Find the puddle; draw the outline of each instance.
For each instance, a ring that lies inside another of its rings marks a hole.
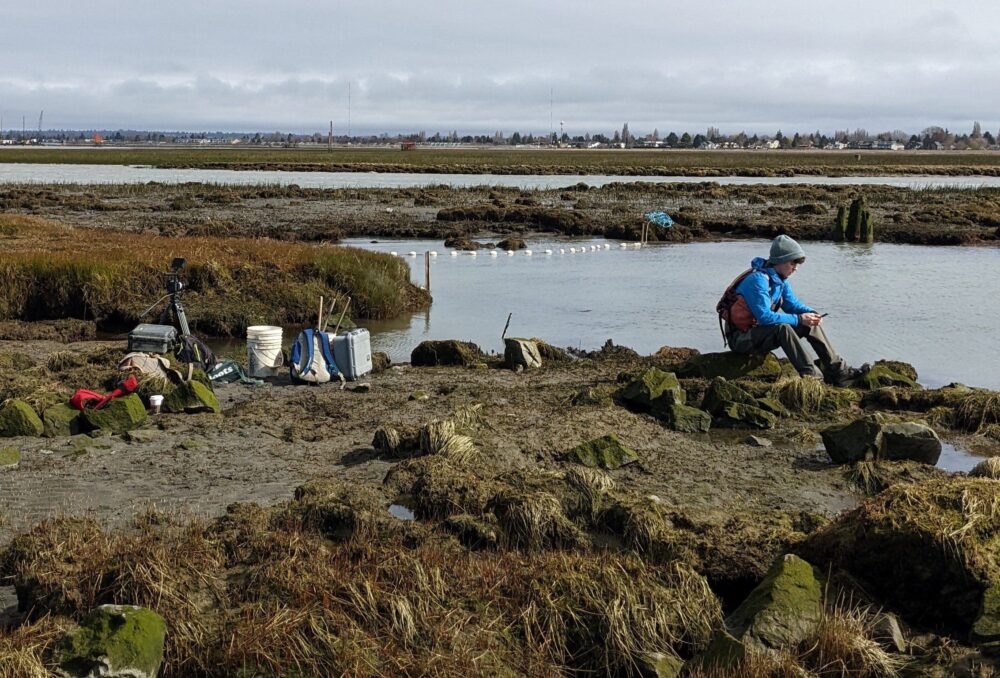
[[[942,452],[937,464],[937,467],[950,472],[962,472],[967,473],[973,469],[977,464],[986,459],[988,455],[981,455],[962,447],[957,447],[950,443],[942,441]]]
[[[400,520],[413,521],[415,518],[413,511],[405,505],[399,504],[391,504],[388,509],[391,516]]]

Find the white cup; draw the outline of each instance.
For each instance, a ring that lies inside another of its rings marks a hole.
[[[151,395],[149,398],[149,403],[153,410],[153,414],[159,414],[164,399],[164,395]]]

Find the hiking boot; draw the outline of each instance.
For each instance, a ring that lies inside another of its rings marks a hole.
[[[860,379],[870,370],[870,365],[866,363],[860,368],[856,368],[848,366],[841,369],[834,377],[834,385],[843,388],[847,388],[855,386]]]

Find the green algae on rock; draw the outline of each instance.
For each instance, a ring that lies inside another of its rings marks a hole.
[[[665,372],[654,367],[646,370],[638,377],[619,391],[618,398],[628,405],[642,411],[649,411],[654,401],[665,398],[669,401],[684,405],[686,395],[675,374],[671,372]]]
[[[221,407],[211,387],[196,379],[180,384],[164,397],[162,408],[164,412],[177,413],[186,412],[190,413],[205,412],[221,413]]]
[[[746,390],[737,383],[729,381],[723,377],[716,377],[711,382],[703,398],[701,408],[715,416],[719,416],[728,405],[736,403],[757,406],[756,399]]]
[[[127,605],[102,605],[91,612],[77,631],[68,635],[57,648],[59,667],[71,676],[112,675],[139,678],[155,678],[163,660],[166,626],[164,619],[150,609]]]
[[[21,458],[21,454],[16,448],[10,447],[0,448],[0,470],[15,468],[19,465]]]
[[[726,620],[727,628],[733,636],[759,649],[786,649],[793,648],[808,637],[815,629],[823,613],[822,588],[811,564],[793,554],[786,554],[774,563],[764,579]]]
[[[59,403],[48,408],[42,413],[43,433],[44,437],[55,437],[72,436],[83,432],[85,424],[82,412],[64,403]]]
[[[588,467],[612,470],[639,460],[639,456],[635,451],[624,445],[616,434],[612,433],[584,443],[571,450],[568,454],[569,460]]]
[[[772,353],[738,353],[729,351],[725,352],[699,354],[692,357],[677,369],[677,375],[683,378],[700,377],[711,379],[718,377],[733,379],[744,377],[765,380],[774,380],[782,374],[782,365]]]
[[[140,397],[134,393],[130,395],[113,399],[101,409],[84,411],[84,417],[89,427],[93,429],[121,433],[142,425],[147,420],[147,413]]]
[[[689,433],[706,432],[711,428],[712,417],[705,411],[661,398],[654,402],[651,413],[666,424],[672,430]]]
[[[29,404],[21,400],[14,399],[6,402],[0,409],[0,437],[37,436],[43,435],[44,427],[42,421]]]
[[[740,428],[769,429],[774,427],[777,421],[776,416],[757,406],[740,403],[727,403],[720,411],[714,420],[715,425],[724,428]]]

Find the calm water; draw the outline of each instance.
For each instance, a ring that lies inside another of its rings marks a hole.
[[[200,169],[165,169],[137,166],[6,163],[0,162],[0,183],[138,184],[152,181],[168,184],[192,182],[239,185],[298,185],[305,188],[404,188],[443,184],[459,187],[487,185],[536,189],[560,188],[583,182],[595,187],[614,182],[693,183],[709,181],[729,185],[762,184],[856,185],[886,185],[915,188],[942,187],[1000,187],[1000,177],[971,176],[967,177],[934,176],[844,177],[801,176],[793,177],[644,177],[601,175],[544,175],[430,174],[214,170]]]
[[[440,241],[350,241],[344,243],[385,252],[396,251],[410,262],[413,282],[423,284],[423,251],[436,249],[440,255],[431,259],[433,303],[430,311],[383,323],[368,323],[376,350],[386,351],[394,360],[407,361],[411,350],[422,340],[453,338],[474,341],[488,351],[502,351],[501,335],[508,313],[513,313],[508,336],[538,336],[556,345],[597,349],[609,338],[647,355],[664,345],[694,347],[704,352],[723,350],[714,305],[730,280],[747,267],[752,257],[767,253],[767,241],[652,245],[641,249],[620,249],[618,242],[601,240],[535,240],[528,243],[534,254],[451,256]],[[882,358],[912,362],[925,386],[936,387],[955,381],[1000,390],[1000,361],[995,348],[1000,316],[984,307],[984,301],[1000,299],[1000,249],[806,243],[807,263],[791,278],[796,292],[808,304],[830,314],[823,324],[838,350],[854,365]],[[570,254],[569,247],[588,247],[587,253]],[[611,244],[610,250],[590,251],[589,246]]]

